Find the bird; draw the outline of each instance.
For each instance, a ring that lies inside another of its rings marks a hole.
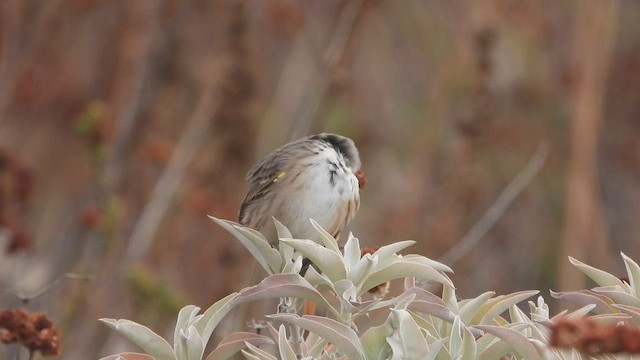
[[[288,228],[294,238],[318,241],[318,233],[311,224],[310,219],[315,220],[325,230],[335,238],[339,239],[347,226],[352,221],[360,206],[360,191],[366,184],[366,178],[362,170],[358,149],[352,139],[341,135],[330,133],[321,133],[302,138],[286,144],[270,153],[251,168],[246,177],[249,189],[239,211],[239,223],[262,233],[273,246],[278,242],[273,217]]]

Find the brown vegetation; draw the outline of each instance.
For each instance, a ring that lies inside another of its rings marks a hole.
[[[204,215],[235,220],[245,190],[244,175],[255,160],[294,137],[329,130],[352,137],[359,147],[368,184],[362,191],[362,208],[351,227],[363,246],[375,247],[407,238],[419,241],[410,250],[438,259],[466,235],[526,165],[541,143],[550,145],[546,162],[482,237],[452,267],[461,296],[473,296],[488,289],[503,293],[530,288],[565,290],[584,287],[575,270],[562,265],[569,254],[620,275],[624,268],[615,255],[619,251],[639,259],[640,167],[640,2],[626,1],[586,5],[581,1],[333,1],[251,0],[187,1],[9,0],[0,3],[0,308],[12,308],[69,272],[92,277],[92,282],[63,281],[28,303],[31,309],[46,309],[64,334],[64,359],[87,359],[109,354],[121,339],[96,323],[99,317],[128,318],[159,329],[172,325],[177,308],[187,302],[203,307],[249,283],[249,254]]]

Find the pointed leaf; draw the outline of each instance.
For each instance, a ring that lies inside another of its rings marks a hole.
[[[246,302],[264,299],[270,299],[286,297],[290,297],[300,299],[312,300],[319,306],[325,307],[335,314],[339,314],[315,288],[306,280],[298,274],[280,274],[276,275],[272,275],[264,279],[257,285],[241,290],[231,305],[235,305]]]
[[[451,329],[449,337],[449,344],[448,349],[451,354],[455,359],[461,356],[462,350],[462,343],[463,343],[461,327],[462,327],[461,322],[459,316],[455,316],[452,328]]]
[[[176,348],[180,340],[180,330],[188,328],[191,322],[197,315],[200,310],[200,308],[194,305],[187,305],[180,310],[177,318],[176,325],[174,331],[174,348]]]
[[[145,354],[137,353],[125,352],[127,353],[121,353],[116,355],[112,355],[99,359],[102,360],[154,360],[154,358],[150,356]]]
[[[401,296],[415,295],[408,307],[411,311],[416,311],[435,316],[448,322],[453,323],[456,315],[449,309],[442,299],[431,293],[423,289],[415,287],[416,288],[411,288],[405,291]]]
[[[616,303],[621,304],[637,307],[640,307],[640,299],[636,297],[628,292],[626,292],[624,286],[615,286],[597,287],[592,289],[593,292],[604,295],[611,299]]]
[[[353,304],[357,302],[357,292],[355,287],[351,281],[345,279],[339,281],[334,284],[334,289],[336,296],[339,300],[341,305],[341,308],[345,310],[350,313],[354,313],[358,311],[358,308]]]
[[[354,283],[356,287],[360,288],[363,283],[378,263],[378,257],[374,255],[366,254],[358,260],[354,266],[349,269],[347,275],[348,279]]]
[[[265,345],[275,345],[274,341],[268,337],[248,332],[237,332],[231,334],[222,340],[214,350],[207,356],[206,360],[219,360],[228,359],[243,349],[246,348],[248,343],[258,346]]]
[[[480,295],[475,298],[469,300],[465,303],[459,306],[459,315],[464,324],[470,324],[471,321],[485,303],[495,295],[495,291],[489,291]]]
[[[300,317],[294,314],[278,314],[269,316],[271,318],[296,325],[304,329],[317,334],[337,347],[340,352],[347,355],[351,359],[365,359],[364,355],[364,351],[357,335],[351,328],[341,323],[329,318],[310,315]]]
[[[324,247],[310,240],[296,239],[282,239],[281,241],[297,250],[310,260],[320,271],[328,276],[334,282],[346,278],[346,270],[340,254]]]
[[[211,335],[219,323],[228,313],[232,308],[232,302],[238,294],[237,293],[233,293],[219,300],[209,307],[203,314],[194,324],[196,329],[200,335],[206,347]]]
[[[453,312],[457,314],[459,314],[459,310],[458,299],[454,287],[443,287],[441,296],[443,301],[449,309]]]
[[[358,238],[354,237],[350,232],[349,236],[345,244],[344,249],[344,260],[346,269],[348,273],[354,268],[361,258],[361,251]]]
[[[618,278],[604,271],[590,266],[583,263],[572,257],[568,257],[571,264],[575,266],[583,273],[593,280],[597,284],[600,286],[605,286],[622,285],[622,281]]]
[[[633,321],[636,325],[640,323],[640,308],[624,305],[618,304],[614,304],[613,306],[618,309],[619,309],[626,314],[628,314],[633,320]]]
[[[393,330],[392,334],[387,337],[387,342],[392,349],[393,359],[406,359],[411,358],[418,359],[422,359],[428,355],[428,344],[421,330],[410,314],[407,310],[391,309],[390,317]]]
[[[246,343],[246,346],[247,350],[242,350],[243,355],[248,358],[250,359],[263,360],[280,360],[275,357],[267,352],[250,343]]]
[[[297,360],[297,357],[288,340],[287,337],[284,325],[280,325],[278,333],[278,347],[281,360]]]
[[[320,358],[324,351],[327,345],[327,341],[316,334],[309,332],[305,340],[305,344],[307,347],[306,355],[314,359]]]
[[[239,224],[227,220],[223,220],[210,216],[208,217],[239,240],[258,262],[268,274],[273,274],[279,271],[281,267],[281,261],[280,253],[272,247],[262,234],[252,229],[246,228]]]
[[[640,299],[640,266],[632,259],[625,254],[621,253],[624,261],[631,287],[633,288],[635,296]]]
[[[365,358],[369,360],[382,360],[389,359],[391,354],[391,348],[385,339],[392,334],[393,330],[390,324],[390,319],[388,318],[386,322],[379,326],[369,328],[361,337],[361,342],[365,352]]]
[[[314,219],[309,219],[312,225],[318,232],[321,238],[323,245],[328,249],[333,252],[337,254],[341,254],[338,243],[337,243],[336,239],[323,229]]]
[[[363,293],[374,287],[389,281],[396,279],[408,277],[415,277],[419,279],[431,280],[442,284],[448,287],[452,287],[454,286],[451,280],[433,268],[427,265],[407,259],[400,258],[387,266],[370,274],[361,287]]]
[[[461,358],[464,359],[475,359],[477,352],[477,347],[474,336],[471,330],[468,327],[464,326],[462,327],[463,335],[463,340]]]
[[[309,266],[306,273],[304,277],[312,286],[317,288],[320,286],[324,286],[331,289],[333,288],[333,282],[324,274],[320,274],[313,266]]]
[[[279,239],[284,238],[292,238],[292,234],[291,234],[290,230],[274,217],[272,217],[277,234]]]
[[[588,290],[583,290],[564,292],[555,292],[550,289],[550,293],[553,298],[563,300],[575,305],[582,306],[589,304],[593,304],[597,306],[592,310],[597,314],[603,314],[612,312],[611,306],[614,302],[605,296],[593,292]]]
[[[437,359],[440,352],[440,350],[442,350],[448,339],[447,338],[444,338],[437,340],[434,342],[429,344],[429,351],[428,355],[423,359],[425,360],[433,360]]]
[[[588,315],[593,309],[597,305],[593,304],[588,304],[564,315],[564,317],[571,319],[579,319]]]
[[[126,337],[145,351],[145,352],[158,360],[177,360],[172,348],[168,342],[148,328],[144,326],[126,319],[121,319],[119,320],[103,318],[99,320]]]
[[[514,305],[512,305],[509,309],[509,318],[512,324],[513,323],[532,323],[532,322],[528,317],[518,306]]]
[[[411,254],[402,256],[405,260],[409,260],[427,265],[431,267],[440,272],[453,273],[453,271],[450,267],[446,265],[421,255]]]
[[[632,317],[624,313],[612,313],[610,314],[606,314],[589,316],[589,320],[599,323],[609,325],[616,324],[622,322],[628,322]]]
[[[528,291],[522,291],[496,297],[487,302],[476,315],[470,324],[474,325],[479,324],[489,324],[494,321],[495,318],[507,310],[512,306],[540,292],[536,290],[530,290]],[[477,321],[479,317],[481,317],[480,321]]]
[[[374,254],[378,256],[381,260],[381,261],[385,262],[387,258],[395,257],[397,253],[406,248],[416,243],[416,241],[412,240],[407,240],[403,241],[399,241],[378,248]]]
[[[294,249],[287,245],[279,241],[278,246],[281,257],[281,261],[284,267],[293,258],[294,254]],[[292,235],[288,228],[286,227],[274,217],[273,219],[277,234],[279,240],[285,238],[292,238]]]
[[[528,360],[534,360],[538,359],[542,360],[542,357],[534,345],[524,336],[519,332],[513,329],[505,327],[489,325],[476,325],[475,327],[493,335],[503,340],[521,357]]]
[[[194,326],[190,326],[187,330],[180,329],[179,342],[174,350],[178,359],[183,360],[201,360],[204,353],[204,345],[200,336]]]

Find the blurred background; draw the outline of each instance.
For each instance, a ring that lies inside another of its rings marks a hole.
[[[244,175],[256,160],[292,139],[327,130],[352,137],[359,148],[369,186],[361,192],[362,206],[351,228],[364,246],[374,247],[406,239],[418,240],[409,250],[445,262],[456,271],[452,277],[462,298],[493,290],[500,294],[534,288],[547,298],[550,290],[573,290],[590,285],[568,264],[567,255],[621,276],[625,271],[618,252],[640,258],[640,1],[561,0],[408,1],[374,0],[134,0],[5,0],[0,3],[0,309],[25,306],[32,311],[45,311],[62,331],[64,359],[87,359],[136,348],[95,320],[102,317],[133,319],[167,335],[179,308],[187,303],[205,307],[229,293],[247,285],[248,252],[205,215],[235,220],[246,189]],[[0,345],[0,359],[9,358],[16,347]]]

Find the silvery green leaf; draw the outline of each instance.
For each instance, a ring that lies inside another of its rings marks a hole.
[[[469,325],[484,324],[491,324],[495,318],[507,310],[511,306],[539,293],[537,290],[530,290],[528,291],[522,291],[496,297],[484,304],[471,321]]]
[[[389,281],[396,279],[408,277],[415,277],[419,279],[435,281],[449,287],[453,287],[454,286],[451,280],[433,268],[420,262],[416,262],[410,259],[399,258],[385,267],[371,273],[361,287],[361,293],[363,293],[374,287]]]
[[[577,306],[583,306],[589,304],[594,304],[595,306],[593,310],[596,314],[610,313],[612,310],[611,306],[614,302],[604,295],[598,294],[588,290],[583,290],[564,292],[555,292],[550,289],[550,293],[553,298],[566,301]]]
[[[391,309],[390,318],[390,322],[393,332],[387,338],[387,342],[392,349],[393,359],[405,359],[410,358],[417,359],[421,359],[427,356],[428,352],[428,345],[425,337],[417,324],[408,311],[400,309]]]
[[[247,347],[247,343],[258,346],[263,345],[271,345],[275,344],[273,340],[268,337],[248,332],[237,332],[231,334],[222,340],[214,350],[207,356],[206,360],[222,360],[230,358],[243,349]]]
[[[640,308],[629,306],[628,305],[614,304],[613,307],[614,307],[629,315],[633,320],[633,321],[636,325],[640,324]]]
[[[608,325],[615,324],[622,322],[626,322],[630,320],[631,316],[624,313],[613,313],[609,314],[605,314],[589,316],[589,320],[599,323]]]
[[[294,249],[290,247],[279,241],[278,244],[279,250],[281,257],[282,264],[286,264],[288,262],[293,259],[294,253]],[[287,228],[274,217],[273,219],[276,230],[277,231],[278,239],[288,238],[292,238],[292,235],[288,228]]]
[[[627,305],[636,307],[640,307],[640,299],[626,291],[624,287],[615,285],[614,286],[598,287],[591,289],[596,293],[604,295],[612,299],[615,303]]]
[[[450,267],[446,265],[421,255],[412,254],[408,254],[403,256],[404,259],[422,263],[431,267],[440,272],[453,273],[453,271]]]
[[[196,318],[197,315],[200,310],[200,308],[194,305],[187,305],[180,310],[177,318],[176,325],[174,331],[174,349],[177,348],[178,344],[180,341],[180,331],[189,327]]]
[[[244,350],[243,350],[240,352],[244,355],[245,359],[252,360],[260,360],[264,359],[249,352]],[[275,357],[273,359],[277,360]]]
[[[459,309],[458,300],[455,292],[455,288],[453,287],[448,287],[444,286],[442,290],[442,299],[443,301],[450,310],[456,314],[459,314]]]
[[[463,341],[462,336],[462,326],[459,316],[455,316],[452,328],[451,329],[449,337],[449,345],[448,347],[449,351],[454,358],[456,358],[461,355],[462,351],[462,345]]]
[[[509,318],[512,323],[531,323],[531,321],[528,317],[518,306],[514,305],[512,305],[509,309]]]
[[[456,315],[452,312],[445,306],[441,305],[443,304],[419,300],[414,300],[409,304],[408,309],[414,311],[434,316],[451,323],[455,318]]]
[[[640,266],[632,259],[622,252],[621,255],[623,258],[627,272],[630,284],[633,290],[634,295],[638,298],[640,298]]]
[[[604,271],[590,266],[583,263],[572,257],[569,257],[569,261],[583,273],[590,278],[600,286],[610,286],[617,285],[621,286],[623,283],[620,279]]]
[[[549,307],[545,302],[543,297],[539,296],[536,303],[534,303],[531,301],[528,302],[532,320],[538,321],[545,320],[549,320]]]
[[[349,269],[347,275],[348,279],[352,281],[356,286],[356,287],[360,288],[362,284],[369,275],[373,268],[375,268],[378,262],[378,258],[376,255],[366,254],[356,262],[356,264]]]
[[[322,354],[327,344],[326,340],[314,333],[308,333],[308,334],[305,340],[305,344],[307,348],[307,351],[305,351],[305,354],[313,359],[319,358]]]
[[[431,344],[439,339],[444,338],[448,340],[448,334],[451,327],[449,323],[447,323],[446,329],[445,329],[434,322],[432,317],[429,316],[425,317],[420,316],[420,315],[410,311],[411,314],[414,320],[425,334],[425,338],[427,339],[427,343]],[[439,321],[439,323],[444,324],[444,321]],[[444,332],[441,330],[445,330]]]
[[[406,290],[401,296],[403,297],[413,295],[408,306],[410,310],[432,315],[451,323],[454,321],[456,314],[451,311],[444,302],[443,300],[431,293],[423,289],[417,287]]]
[[[488,291],[474,298],[467,301],[463,304],[459,304],[459,315],[464,324],[470,324],[471,321],[485,303],[495,295],[495,291]]]
[[[394,309],[399,310],[406,310],[409,305],[413,302],[416,297],[416,294],[412,293],[403,293],[402,296],[397,297]]]
[[[570,312],[566,313],[566,314],[562,316],[569,319],[578,319],[587,316],[589,312],[591,312],[595,306],[595,304],[589,304]]]
[[[117,320],[103,318],[99,320],[127,338],[141,348],[148,354],[152,356],[157,360],[177,360],[176,356],[173,351],[170,344],[164,339],[145,326],[139,324],[125,319]]]
[[[548,343],[549,339],[549,326],[551,326],[551,323],[545,324],[544,325],[535,323],[527,329],[530,331],[530,335],[528,336],[530,340],[535,339]]]
[[[301,256],[297,256],[294,261],[287,260],[283,263],[283,267],[280,273],[283,274],[299,274],[301,269],[302,269],[303,263],[303,257]],[[282,242],[281,241],[282,246],[291,248],[292,250],[294,249]]]
[[[357,311],[357,307],[353,305],[357,300],[357,291],[355,287],[351,281],[345,279],[339,281],[335,283],[333,289],[336,293],[336,295],[340,302],[342,306],[342,308],[347,310],[348,312],[353,313]]]
[[[361,251],[358,238],[354,237],[350,232],[348,238],[344,246],[344,260],[346,269],[348,273],[354,268],[361,258]]]
[[[447,342],[448,338],[443,338],[435,341],[429,344],[429,350],[427,356],[423,359],[426,360],[433,360],[437,359],[440,352],[443,348],[443,347]]]
[[[242,350],[243,355],[249,359],[262,360],[280,360],[275,357],[267,352],[250,343],[246,342],[246,349],[248,350]]]
[[[535,346],[537,350],[542,356],[543,360],[561,360],[566,359],[555,349],[549,347],[547,340],[529,339],[534,346]]]
[[[377,249],[375,253],[380,259],[381,264],[384,265],[388,264],[389,259],[394,259],[398,256],[396,254],[400,251],[416,243],[416,241],[412,240],[401,241],[392,243],[381,247]]]
[[[269,276],[261,281],[258,285],[243,289],[234,300],[232,304],[234,305],[250,301],[287,297],[310,300],[315,302],[319,306],[323,307],[331,311],[334,315],[340,315],[315,288],[306,280],[298,274],[278,274]]]
[[[280,253],[272,247],[262,234],[252,229],[246,228],[239,224],[227,220],[223,220],[210,216],[208,217],[239,240],[268,274],[273,274],[280,271],[282,263]]]
[[[201,360],[204,353],[204,345],[200,336],[194,326],[191,326],[187,329],[181,329],[179,332],[179,340],[177,345],[174,350],[178,359],[183,360]]]
[[[121,353],[116,355],[112,355],[105,357],[104,357],[99,360],[154,360],[154,358],[148,355],[140,353],[124,352],[126,353]]]
[[[371,360],[384,360],[390,358],[391,348],[385,339],[392,334],[393,330],[390,324],[390,317],[382,325],[369,328],[361,337],[361,342],[365,352],[366,359]]]
[[[282,314],[270,315],[269,317],[279,321],[293,324],[311,332],[315,333],[329,342],[336,346],[340,353],[347,355],[351,359],[365,359],[363,348],[355,331],[348,326],[330,318],[318,316],[308,315],[301,317],[294,314]]]
[[[285,327],[281,324],[278,330],[278,347],[281,360],[297,360],[296,355],[287,338]]]
[[[515,326],[512,328],[500,326],[486,325],[476,325],[475,327],[501,339],[508,345],[506,349],[502,343],[494,343],[485,349],[479,354],[478,359],[497,359],[514,351],[523,359],[532,360],[538,359],[542,360],[542,356],[531,342],[518,331],[528,326],[528,324],[520,324],[520,326]]]
[[[285,226],[279,221],[274,217],[272,217],[277,234],[279,239],[282,238],[292,238],[292,235],[288,228]]]
[[[315,287],[318,287],[319,285],[323,285],[329,288],[333,288],[333,283],[325,274],[321,274],[317,272],[317,271],[313,266],[309,266],[306,273],[304,277],[309,283]]]
[[[346,278],[346,270],[340,254],[335,252],[316,243],[314,241],[301,239],[282,239],[283,242],[297,250],[312,262],[321,272],[325,274],[334,282]]]
[[[475,359],[477,352],[477,346],[475,341],[475,337],[470,329],[463,325],[462,327],[463,335],[463,339],[462,350],[461,355],[462,359]]]
[[[337,254],[341,254],[338,243],[337,243],[336,239],[323,229],[314,219],[309,219],[312,225],[318,232],[322,241],[323,245],[328,249],[332,251]]]
[[[204,344],[207,344],[211,335],[219,323],[228,313],[232,308],[232,302],[238,294],[237,293],[233,293],[216,302],[207,309],[198,320],[194,322],[194,326],[200,335]]]

